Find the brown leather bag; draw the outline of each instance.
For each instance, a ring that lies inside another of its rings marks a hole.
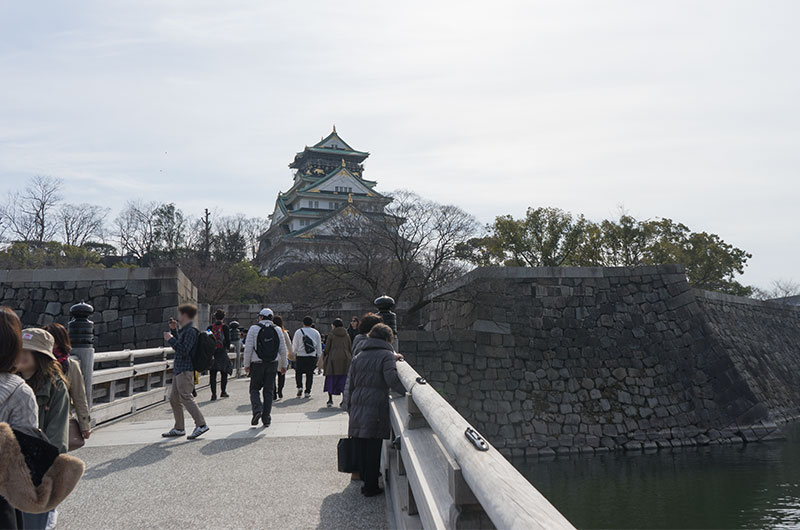
[[[69,421],[69,432],[68,451],[73,451],[79,449],[85,445],[85,440],[77,420],[72,417]]]

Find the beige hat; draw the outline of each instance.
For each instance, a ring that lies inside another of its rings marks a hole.
[[[30,328],[22,330],[22,348],[42,353],[55,360],[57,360],[53,353],[54,345],[54,339],[52,335],[44,329],[38,328]]]

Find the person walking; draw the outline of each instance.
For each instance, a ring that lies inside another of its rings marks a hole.
[[[332,322],[332,331],[327,336],[321,363],[324,371],[325,380],[324,385],[324,391],[328,393],[329,397],[327,404],[328,408],[333,405],[333,396],[343,393],[352,356],[352,346],[350,337],[341,319],[337,318]]]
[[[251,425],[256,426],[261,421],[264,427],[269,427],[271,423],[271,415],[276,377],[276,373],[280,371],[285,374],[288,363],[285,339],[282,329],[274,323],[274,312],[268,308],[263,308],[258,315],[258,322],[249,329],[246,340],[244,354],[244,361],[245,373],[250,375],[250,397],[252,413]]]
[[[359,354],[364,343],[368,339],[368,334],[375,325],[383,322],[381,317],[374,313],[370,312],[363,315],[359,323],[358,333],[353,340],[352,345],[352,351],[354,357]]]
[[[196,403],[192,394],[194,387],[194,369],[191,356],[197,345],[199,331],[194,325],[194,319],[197,314],[197,305],[186,303],[178,307],[178,321],[170,317],[169,326],[170,332],[164,332],[164,340],[172,347],[175,352],[173,364],[173,377],[169,400],[174,416],[174,427],[161,435],[166,438],[185,436],[185,429],[184,408],[188,411],[195,424],[195,429],[186,439],[194,439],[209,431],[205,418]]]
[[[352,342],[355,337],[359,332],[358,328],[359,326],[359,321],[358,317],[354,316],[351,319],[349,327],[347,328],[347,332]]]
[[[70,401],[67,381],[53,352],[55,346],[53,336],[43,329],[37,328],[22,329],[22,349],[17,361],[17,369],[35,393],[38,407],[38,426],[52,445],[56,447],[60,453],[68,452]],[[22,513],[23,526],[27,529],[43,529],[55,527],[56,513],[54,509],[43,513]]]
[[[359,354],[353,358],[349,370],[343,403],[343,408],[349,412],[348,436],[355,439],[356,451],[359,456],[359,473],[364,482],[361,492],[368,497],[375,496],[381,493],[378,480],[380,471],[382,440],[390,438],[391,429],[389,403],[389,395],[390,389],[405,395],[405,389],[397,373],[396,362],[403,357],[395,353],[392,345],[393,333],[390,327],[384,324],[377,324],[372,328]]]
[[[54,337],[54,346],[53,353],[66,377],[68,384],[68,390],[71,406],[71,416],[77,421],[81,434],[85,440],[91,436],[91,418],[84,378],[78,361],[70,357],[72,348],[68,332],[64,326],[58,323],[51,323],[43,328]]]
[[[306,375],[305,390],[305,397],[310,398],[313,384],[313,378],[318,359],[322,354],[322,340],[319,332],[313,326],[313,320],[309,315],[303,318],[303,327],[296,331],[293,338],[293,348],[296,360],[295,365],[295,374],[298,398],[303,395],[303,375]]]
[[[294,360],[293,347],[289,336],[289,332],[285,329],[283,318],[280,316],[275,316],[273,320],[275,324],[281,331],[283,335],[284,343],[287,349],[287,361],[282,370],[279,369],[276,374],[277,380],[273,394],[274,400],[283,399],[283,390],[285,386],[286,376],[286,372],[289,367],[289,363]]]
[[[214,314],[215,322],[209,328],[216,342],[216,347],[212,364],[209,370],[211,395],[211,402],[217,399],[216,387],[217,389],[217,373],[220,373],[220,388],[221,392],[220,397],[225,398],[229,397],[226,391],[227,388],[228,376],[232,374],[233,366],[228,355],[231,343],[231,339],[229,326],[224,323],[225,313],[222,309],[218,309]]]
[[[38,430],[39,424],[36,396],[32,388],[27,384],[23,378],[15,374],[15,366],[22,349],[22,340],[21,323],[17,314],[7,307],[0,307],[0,422],[8,424],[11,428],[18,429]],[[0,497],[0,528],[6,528],[15,529],[23,527],[22,512],[14,508],[4,497]]]

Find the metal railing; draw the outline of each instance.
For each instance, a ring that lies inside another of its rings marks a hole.
[[[560,529],[573,529],[572,524],[490,444],[482,438],[458,412],[406,362],[397,362],[398,373],[408,393],[403,397],[393,397],[390,408],[394,441],[383,445],[388,504],[393,527],[437,529],[443,528]],[[466,434],[469,429],[474,435],[471,440]]]
[[[97,424],[135,413],[143,408],[165,401],[168,396],[167,391],[172,379],[174,350],[170,347],[127,350],[93,353],[93,370],[86,380],[91,387],[91,392],[86,392],[89,398],[93,423]],[[234,377],[239,376],[241,367],[241,341],[236,341],[228,354],[234,365]],[[208,386],[208,375],[201,373],[199,387]]]

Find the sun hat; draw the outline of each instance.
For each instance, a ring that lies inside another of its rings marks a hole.
[[[28,328],[23,330],[22,331],[22,348],[41,353],[49,357],[54,360],[57,360],[53,353],[54,343],[54,339],[52,335],[44,329],[36,328]]]

